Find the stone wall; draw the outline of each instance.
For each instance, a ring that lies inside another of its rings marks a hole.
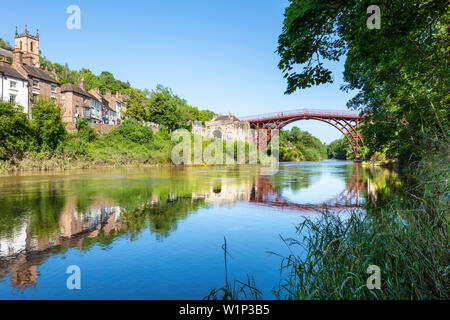
[[[106,124],[99,124],[89,123],[89,126],[95,130],[99,135],[103,135],[110,132],[115,128],[117,127],[117,126]],[[71,133],[76,131],[76,124],[73,122],[71,122],[66,124],[66,128],[68,132],[72,132]]]
[[[239,141],[252,143],[256,143],[256,138],[254,133],[251,129],[249,123],[244,121],[212,121],[205,123],[204,127],[201,122],[197,122],[194,124],[192,132],[197,135],[200,135],[208,139],[218,138],[227,141]]]

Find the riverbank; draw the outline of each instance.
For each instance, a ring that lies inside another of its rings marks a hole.
[[[364,207],[344,215],[324,211],[320,218],[306,219],[297,228],[297,236],[283,239],[292,254],[285,256],[281,255],[281,269],[282,281],[273,289],[279,300],[393,299],[403,300],[450,299],[450,248],[448,239],[450,230],[450,217],[448,213],[450,202],[448,183],[450,172],[448,146],[444,144],[437,154],[426,157],[419,163],[405,170],[403,183],[387,183],[384,188],[379,185],[376,193],[369,194]],[[248,276],[248,280],[232,286],[227,282],[225,286],[219,289],[213,289],[207,299],[257,299],[261,298],[256,279]],[[367,281],[375,269],[379,271],[380,282]],[[368,283],[376,286],[369,290]],[[303,252],[306,254],[296,254],[292,252]]]

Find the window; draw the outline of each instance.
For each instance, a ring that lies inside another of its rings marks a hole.
[[[30,42],[31,52],[33,52],[33,42]]]
[[[16,102],[16,98],[17,96],[13,94],[11,94],[10,97],[10,102],[15,103]]]
[[[12,89],[16,89],[17,87],[17,82],[13,81],[10,81],[10,88]]]
[[[38,93],[33,93],[32,98],[32,103],[34,104],[36,102],[39,95]]]
[[[33,82],[33,87],[38,88],[39,88],[39,79],[35,79],[34,77]]]
[[[57,88],[56,84],[51,84],[51,91],[54,93],[56,93],[56,86]]]
[[[61,99],[64,100],[65,100],[65,93],[62,93],[61,95]]]

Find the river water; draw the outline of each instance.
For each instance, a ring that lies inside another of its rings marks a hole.
[[[224,167],[128,169],[75,171],[46,174],[25,174],[0,177],[0,299],[201,299],[208,295],[211,289],[225,285],[224,238],[227,243],[227,268],[228,280],[246,280],[247,274],[253,276],[265,299],[274,299],[272,290],[280,280],[280,257],[269,252],[286,255],[290,252],[281,238],[297,237],[296,226],[306,218],[317,219],[325,209],[343,215],[363,205],[393,175],[386,170],[365,168],[351,162],[327,160],[322,162],[283,163],[275,176],[261,176],[257,167],[250,166]],[[79,267],[81,290],[70,290],[66,283],[72,275],[70,266]]]

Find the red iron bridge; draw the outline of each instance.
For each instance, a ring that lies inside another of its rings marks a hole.
[[[271,142],[273,131],[275,130],[279,130],[293,122],[301,120],[316,120],[324,122],[333,126],[337,129],[344,135],[351,145],[356,157],[358,157],[358,153],[359,147],[364,145],[363,140],[358,130],[362,117],[359,112],[354,111],[305,109],[301,109],[299,110],[295,110],[265,114],[239,118],[240,120],[249,122],[251,128],[257,130],[258,134],[258,146],[260,143],[260,133],[259,129],[263,129],[267,130],[267,143]]]

